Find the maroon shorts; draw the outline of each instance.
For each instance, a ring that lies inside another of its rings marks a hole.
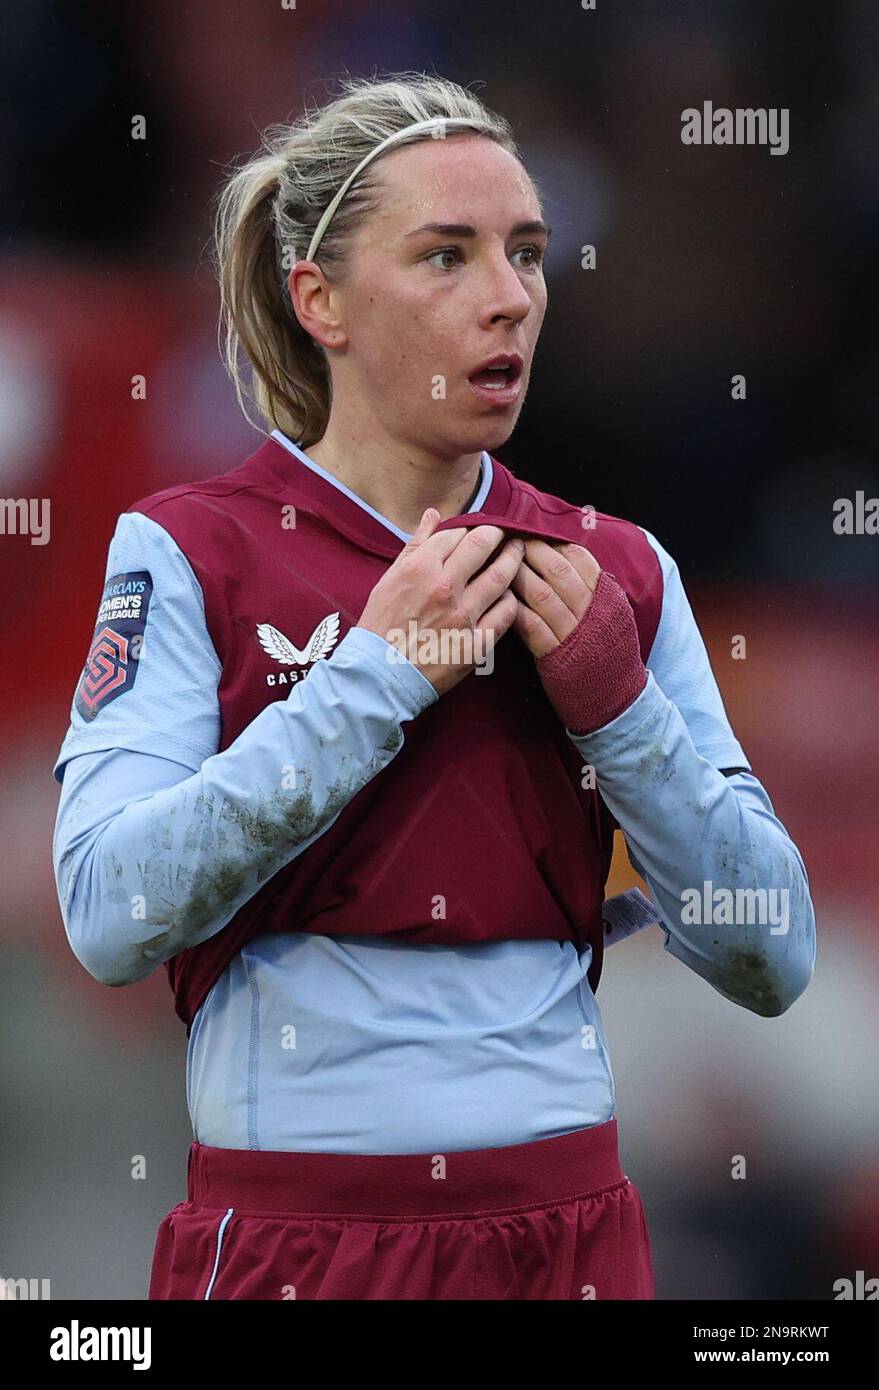
[[[156,1240],[149,1299],[499,1300],[652,1299],[654,1295],[650,1242],[639,1193],[620,1168],[615,1118],[603,1124],[527,1144],[440,1154],[366,1155],[221,1149],[192,1143],[188,1163],[188,1198],[163,1219]]]

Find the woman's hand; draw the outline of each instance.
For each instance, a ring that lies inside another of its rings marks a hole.
[[[624,591],[586,548],[573,543],[558,543],[528,538],[519,571],[509,586],[518,599],[514,628],[533,656],[546,695],[569,732],[579,736],[596,730],[623,712],[642,691],[647,681],[634,614]]]
[[[576,544],[549,543],[539,538],[526,539],[525,552],[517,576],[510,586],[519,599],[514,627],[536,659],[547,655],[571,634],[589,609],[600,573],[598,562],[587,549]]]
[[[490,655],[496,642],[511,628],[515,617],[517,601],[509,586],[524,552],[522,538],[506,538],[503,528],[487,524],[434,531],[442,518],[436,508],[427,508],[414,535],[371,592],[357,625],[377,633],[406,656],[443,695]]]

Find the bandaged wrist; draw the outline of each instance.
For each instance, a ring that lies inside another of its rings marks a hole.
[[[578,736],[593,732],[621,714],[643,690],[647,680],[647,672],[641,657],[639,640],[633,612],[625,593],[611,574],[601,570],[590,606],[574,630],[551,652],[536,660],[536,668],[547,696],[569,732]]]

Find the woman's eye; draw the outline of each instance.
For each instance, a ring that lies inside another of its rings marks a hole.
[[[428,262],[432,261],[439,256],[460,256],[460,250],[456,247],[447,247],[436,251],[426,258]]]
[[[544,251],[541,247],[532,244],[518,249],[513,255],[520,255],[524,253],[533,257],[528,268],[539,266],[543,258]],[[452,246],[442,248],[432,253],[425,259],[429,262],[434,261],[436,257],[447,256],[452,256],[459,260],[461,253],[460,248]],[[451,269],[453,266],[440,266],[441,269]]]
[[[533,244],[521,248],[515,254],[520,254],[523,252],[530,255],[534,258],[531,263],[532,267],[540,264],[543,258],[544,253],[543,248]]]

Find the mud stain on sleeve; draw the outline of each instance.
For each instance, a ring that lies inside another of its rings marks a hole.
[[[362,780],[353,785],[344,779],[330,786],[316,804],[310,784],[295,791],[279,790],[255,809],[233,803],[213,793],[198,796],[195,819],[187,831],[182,845],[186,852],[197,857],[194,869],[180,863],[173,851],[173,826],[168,815],[156,816],[147,830],[147,852],[140,867],[140,889],[146,904],[146,928],[153,928],[152,936],[123,950],[108,984],[123,984],[142,977],[144,965],[172,956],[192,943],[203,929],[227,914],[229,905],[248,889],[245,902],[290,861],[292,850],[331,821],[351,801]],[[123,883],[124,866],[113,856],[107,896],[116,903],[129,902],[130,883]]]
[[[776,1017],[784,1011],[773,972],[765,957],[759,951],[747,950],[734,950],[718,967],[713,981],[721,991],[743,1007],[765,1017]]]

